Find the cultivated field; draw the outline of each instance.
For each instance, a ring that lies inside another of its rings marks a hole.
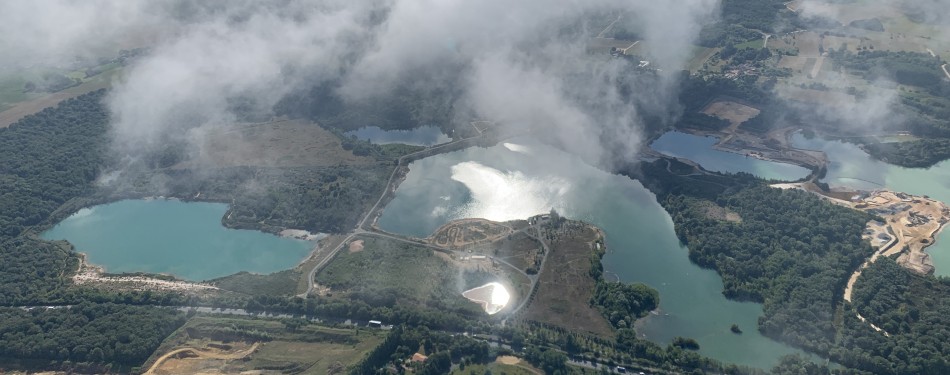
[[[687,69],[691,72],[696,72],[702,69],[704,65],[709,59],[713,55],[721,50],[721,48],[711,48],[696,46],[694,46],[692,57],[687,63],[686,69]]]
[[[350,151],[343,149],[341,140],[333,134],[316,124],[300,120],[280,120],[278,121],[255,124],[242,124],[208,130],[199,136],[202,140],[202,153],[196,159],[179,164],[176,168],[187,168],[196,166],[227,167],[244,166],[267,167],[289,167],[355,165],[367,165],[375,163],[375,159],[355,155]]]
[[[27,95],[19,99],[24,100],[13,103],[6,103],[0,108],[4,110],[0,113],[0,128],[6,127],[28,115],[36,113],[46,108],[55,106],[65,100],[72,98],[97,90],[110,87],[113,81],[118,75],[121,69],[116,68],[90,78],[81,84],[61,91],[37,97],[30,99]]]

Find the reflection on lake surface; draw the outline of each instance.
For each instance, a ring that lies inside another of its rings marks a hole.
[[[827,173],[823,180],[833,186],[840,186],[868,190],[885,188],[896,191],[919,195],[925,195],[945,203],[950,203],[950,161],[945,161],[929,168],[905,168],[888,164],[874,159],[856,145],[839,141],[816,138],[809,139],[797,132],[792,138],[792,144],[799,148],[825,151],[830,161]],[[950,244],[946,232],[941,232],[935,244],[927,248],[936,269],[935,275],[950,276]]]
[[[77,251],[86,253],[90,262],[105,267],[106,271],[114,273],[133,272],[167,273],[189,280],[198,281],[224,276],[242,271],[266,273],[292,268],[309,253],[314,243],[306,241],[281,237],[258,231],[228,229],[221,225],[221,219],[227,208],[227,204],[213,203],[187,203],[175,200],[128,200],[82,209],[42,234],[42,238],[49,240],[67,240],[75,246]]]
[[[807,176],[811,171],[806,168],[796,165],[763,160],[734,153],[716,150],[712,146],[717,143],[717,138],[700,136],[675,131],[671,131],[664,134],[649,146],[653,149],[666,155],[688,159],[694,161],[707,170],[728,173],[746,172],[761,178],[790,181],[797,180]]]
[[[671,218],[640,183],[623,176],[609,174],[582,162],[577,158],[548,146],[527,140],[518,140],[488,148],[473,148],[414,161],[409,173],[379,220],[381,229],[408,235],[424,237],[451,220],[470,217],[479,217],[499,221],[525,218],[554,209],[566,217],[590,222],[604,230],[609,251],[602,261],[609,278],[628,282],[643,282],[657,289],[661,295],[660,311],[642,321],[637,331],[662,344],[670,343],[675,336],[694,337],[701,345],[700,353],[724,361],[770,369],[781,355],[801,352],[764,337],[757,332],[757,319],[763,312],[760,304],[729,301],[722,294],[722,280],[714,271],[702,269],[689,261],[687,252],[675,235]],[[745,332],[741,336],[730,332],[731,324],[738,324]]]
[[[497,282],[492,282],[485,285],[465,291],[461,294],[466,298],[479,304],[488,315],[493,315],[504,309],[507,305],[510,299],[510,295],[505,287],[501,284]]]
[[[443,134],[440,128],[432,126],[425,126],[416,128],[409,130],[384,130],[375,126],[369,126],[345,133],[348,136],[355,136],[359,139],[368,139],[371,143],[382,144],[399,143],[404,144],[422,146],[429,146],[452,141],[447,135]]]

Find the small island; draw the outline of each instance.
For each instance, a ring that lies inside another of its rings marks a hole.
[[[742,334],[742,331],[737,324],[732,324],[730,329],[731,331],[732,332],[736,334]]]

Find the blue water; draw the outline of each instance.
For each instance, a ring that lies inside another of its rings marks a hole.
[[[717,150],[711,147],[718,141],[715,137],[705,137],[672,131],[666,133],[652,143],[650,147],[657,151],[670,156],[684,158],[697,162],[706,170],[729,173],[746,172],[761,178],[788,181],[798,180],[808,175],[810,170],[796,165],[762,160],[738,154]]]
[[[826,175],[823,180],[833,186],[841,186],[854,189],[869,190],[885,188],[895,191],[919,195],[926,195],[939,201],[950,204],[950,161],[945,161],[928,168],[906,168],[888,164],[873,158],[854,144],[833,140],[828,140],[816,137],[809,139],[797,132],[791,139],[793,146],[800,148],[825,151],[830,161]],[[950,238],[945,230],[939,234],[936,243],[926,249],[935,267],[935,274],[939,276],[950,276]]]
[[[352,136],[378,144],[386,144],[397,143],[420,146],[430,146],[451,141],[447,135],[443,134],[440,128],[432,126],[425,126],[409,130],[384,130],[375,126],[369,126],[345,133],[348,136]]]
[[[197,281],[220,277],[243,271],[265,274],[291,268],[308,255],[314,244],[308,241],[280,237],[259,231],[229,229],[222,226],[221,219],[227,208],[227,204],[211,203],[187,203],[175,200],[126,200],[80,210],[41,235],[46,240],[67,240],[75,246],[77,251],[86,253],[90,262],[105,267],[107,272],[143,272],[171,274],[188,280]]]
[[[655,197],[638,182],[623,176],[610,174],[584,163],[577,158],[553,148],[526,140],[518,140],[514,146],[508,144],[485,148],[473,148],[423,159],[412,163],[408,174],[378,222],[383,230],[424,238],[445,222],[462,218],[477,217],[499,220],[522,219],[535,214],[548,212],[552,207],[566,217],[590,222],[604,230],[609,251],[602,261],[609,277],[628,282],[643,282],[657,289],[661,299],[659,315],[651,315],[638,325],[638,332],[657,343],[668,344],[677,336],[696,338],[701,345],[700,353],[722,361],[770,369],[782,355],[802,352],[762,336],[757,330],[757,318],[763,314],[761,304],[730,301],[722,295],[722,280],[716,272],[701,268],[689,261],[688,252],[675,235],[672,219],[656,201]],[[732,334],[729,327],[735,323],[745,332],[740,335]]]

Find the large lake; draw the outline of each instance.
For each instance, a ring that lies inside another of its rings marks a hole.
[[[425,126],[416,128],[409,130],[385,130],[375,126],[369,126],[345,133],[348,136],[354,136],[360,139],[365,139],[377,144],[386,144],[397,143],[420,146],[430,146],[451,141],[451,138],[444,134],[440,128],[432,126]]]
[[[609,252],[602,261],[609,277],[628,282],[643,282],[657,289],[661,298],[659,315],[650,315],[637,331],[658,343],[667,344],[676,336],[693,337],[701,344],[700,354],[728,362],[770,369],[782,355],[800,352],[757,333],[757,318],[763,314],[761,304],[728,301],[722,294],[722,280],[714,271],[700,268],[689,261],[687,252],[675,235],[671,218],[640,183],[623,176],[606,173],[556,149],[526,140],[519,140],[487,148],[473,148],[423,159],[411,164],[409,173],[378,222],[382,229],[402,234],[423,237],[448,221],[461,218],[477,217],[500,221],[524,218],[549,211],[552,207],[567,217],[587,221],[606,231]],[[729,331],[734,322],[745,332],[739,336]]]
[[[712,146],[718,141],[716,137],[699,136],[675,131],[671,131],[664,134],[649,146],[653,149],[666,155],[688,159],[697,162],[706,170],[729,173],[746,172],[765,179],[792,181],[806,177],[811,171],[803,167],[796,165],[763,160],[734,153],[716,150]]]
[[[800,148],[825,151],[830,161],[827,173],[823,180],[833,186],[841,186],[869,190],[884,188],[919,195],[927,195],[937,200],[950,204],[950,161],[945,161],[929,168],[905,168],[888,164],[874,159],[856,145],[839,141],[805,137],[797,132],[792,138],[792,145]],[[939,235],[936,243],[927,249],[934,264],[936,275],[950,276],[950,238],[945,230]]]
[[[227,204],[211,203],[187,203],[175,200],[156,199],[152,200],[128,200],[82,209],[42,234],[42,238],[49,240],[68,240],[80,252],[86,253],[91,263],[105,267],[107,272],[143,272],[171,274],[192,281],[206,280],[244,271],[259,273],[268,273],[291,268],[308,255],[314,244],[307,241],[281,237],[258,231],[229,229],[222,226],[221,219],[227,209]]]

